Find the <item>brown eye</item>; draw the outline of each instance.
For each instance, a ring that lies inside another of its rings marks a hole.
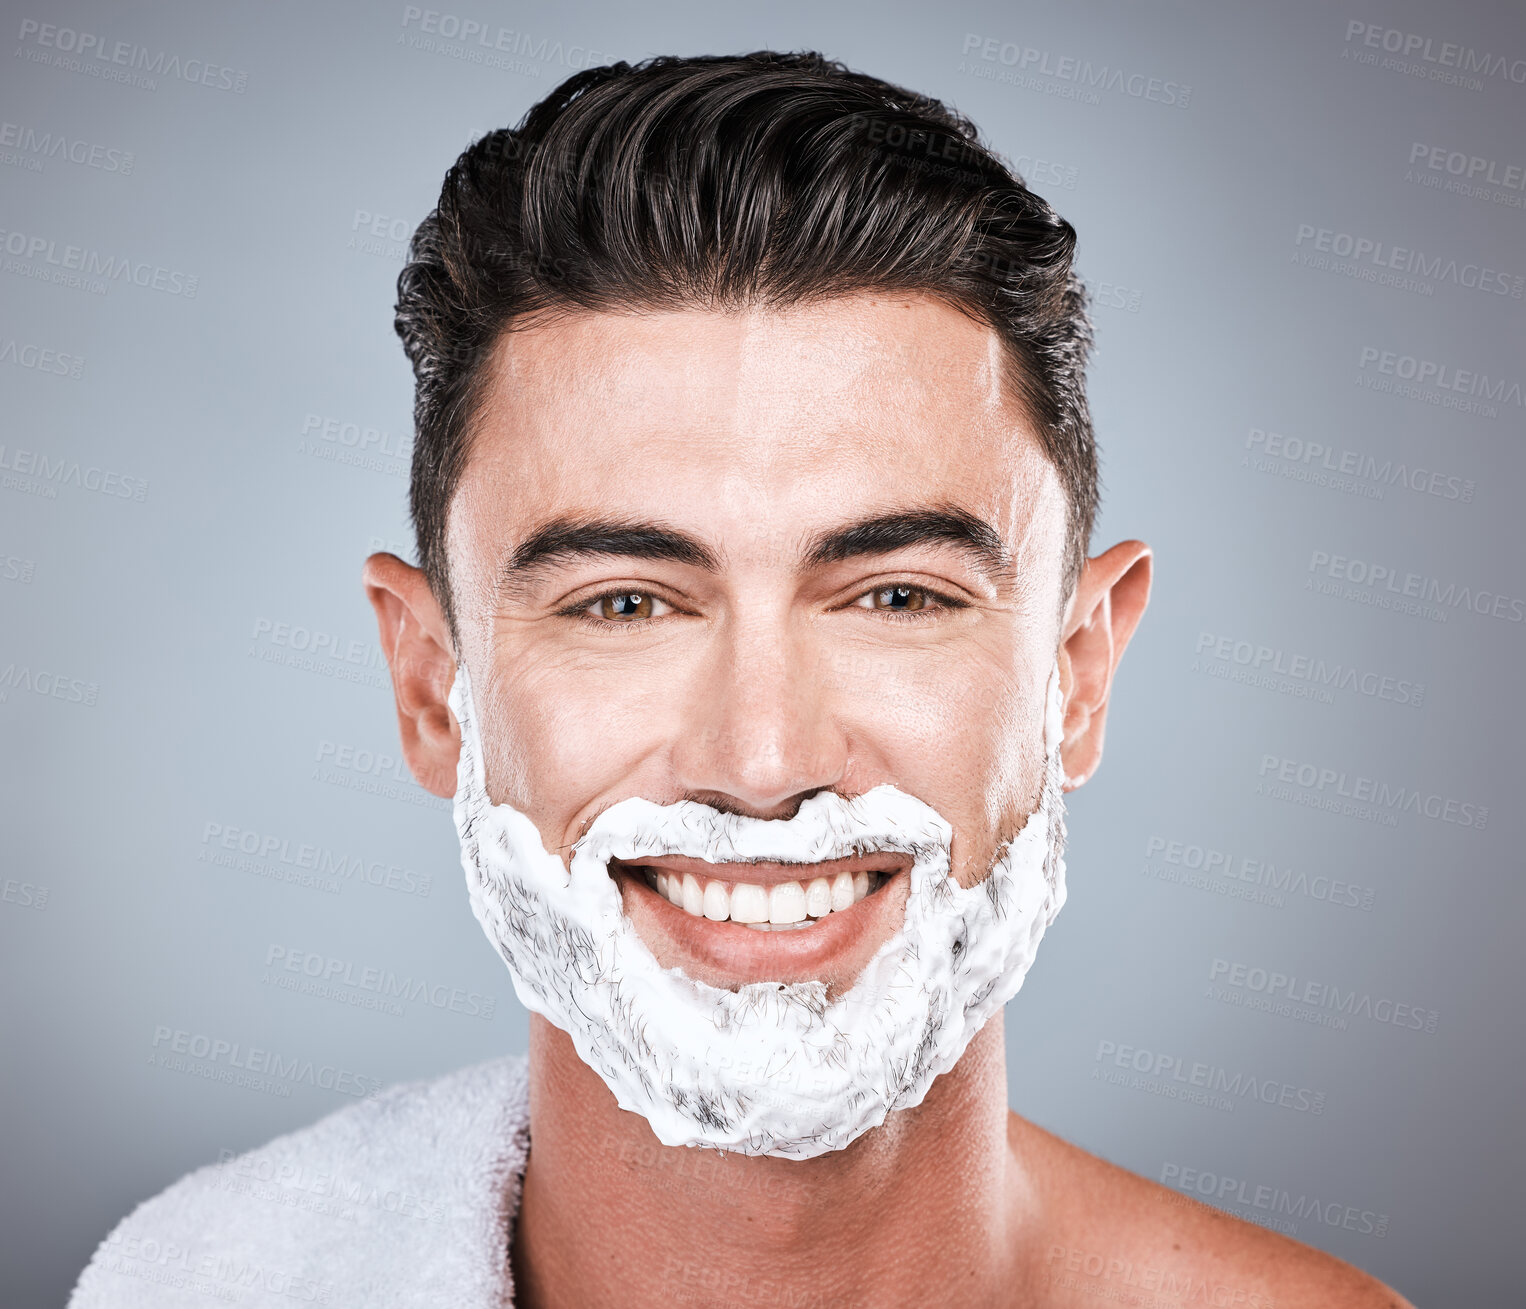
[[[927,606],[928,594],[920,588],[905,586],[892,586],[877,589],[872,594],[872,607],[879,610],[904,611],[921,610]]]
[[[615,621],[650,618],[653,613],[654,602],[651,596],[640,593],[618,593],[603,596],[596,602],[599,616],[606,620]]]

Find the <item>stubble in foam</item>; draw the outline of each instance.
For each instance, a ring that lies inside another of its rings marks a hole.
[[[459,661],[449,701],[462,735],[454,813],[473,912],[505,961],[520,1002],[569,1034],[580,1057],[601,1076],[622,1108],[643,1115],[662,1144],[702,1146],[755,1155],[808,1158],[842,1148],[896,1110],[920,1104],[933,1080],[956,1063],[977,1031],[1021,986],[1045,929],[1065,902],[1063,775],[1059,757],[1063,718],[1057,666],[1047,687],[1045,780],[1039,805],[981,882],[962,889],[949,874],[951,827],[932,807],[887,784],[850,800],[826,791],[807,798],[790,820],[759,820],[688,801],[666,806],[631,797],[603,811],[573,848],[569,869],[546,849],[528,816],[487,796],[482,749],[465,664]],[[812,863],[871,851],[903,852],[913,858],[904,922],[845,993],[830,999],[824,982],[760,982],[723,990],[661,966],[626,918],[608,863],[675,854],[717,863],[769,860]]]

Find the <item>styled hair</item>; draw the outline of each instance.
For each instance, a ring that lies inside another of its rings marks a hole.
[[[491,379],[491,354],[504,332],[567,312],[782,307],[859,291],[922,292],[995,329],[1006,349],[1005,377],[1059,476],[1068,504],[1063,590],[1068,596],[1085,558],[1098,500],[1097,456],[1084,383],[1092,336],[1085,288],[1072,270],[1075,230],[979,139],[974,124],[939,101],[854,71],[817,53],[758,52],[740,56],[660,57],[587,69],[568,78],[512,127],[491,132],[468,147],[446,174],[438,204],[415,231],[398,285],[395,326],[416,374],[415,437],[409,497],[422,571],[457,636],[445,547],[449,506],[468,458],[473,427]]]

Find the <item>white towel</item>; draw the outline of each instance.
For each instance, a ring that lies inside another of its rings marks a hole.
[[[69,1309],[158,1309],[216,1304],[294,1309],[303,1304],[376,1309],[445,1305],[452,1309],[501,1309],[514,1303],[508,1252],[529,1145],[526,1058],[510,1056],[437,1078],[398,1085],[242,1155],[200,1168],[135,1208],[97,1249],[69,1299]]]

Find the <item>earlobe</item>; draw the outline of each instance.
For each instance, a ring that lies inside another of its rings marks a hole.
[[[377,618],[380,641],[391,672],[403,753],[417,782],[431,793],[449,799],[455,792],[460,730],[447,700],[456,669],[444,617],[422,571],[386,552],[368,557],[363,572],[363,583]]]
[[[1124,541],[1086,562],[1069,607],[1060,653],[1062,688],[1066,691],[1065,742],[1062,751],[1067,791],[1076,789],[1094,773],[1100,761],[1105,734],[1106,712],[1114,673],[1148,603],[1152,574],[1152,552],[1142,541]]]

